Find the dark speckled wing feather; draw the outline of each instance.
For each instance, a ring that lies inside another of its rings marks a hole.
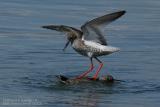
[[[119,11],[114,13],[113,13],[102,16],[94,19],[88,22],[87,22],[83,25],[81,27],[83,34],[83,36],[85,40],[89,40],[99,43],[103,45],[107,45],[107,44],[106,40],[101,32],[100,27],[103,27],[113,21],[117,19],[124,14],[125,14],[125,11]]]
[[[67,33],[69,37],[70,36],[72,35],[70,35],[71,33],[75,35],[79,38],[81,38],[82,34],[83,33],[79,30],[72,27],[67,26],[63,25],[45,25],[47,26],[42,26],[42,28],[50,29],[51,30],[55,30],[61,32]]]

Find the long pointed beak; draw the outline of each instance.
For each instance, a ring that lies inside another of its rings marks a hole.
[[[64,52],[65,50],[69,44],[70,42],[68,39],[67,43],[66,43],[64,48],[63,49]]]

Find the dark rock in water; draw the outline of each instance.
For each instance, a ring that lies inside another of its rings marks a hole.
[[[66,80],[70,79],[62,75],[58,75],[60,76],[56,76],[63,81],[68,81]]]
[[[96,80],[91,77],[85,77],[81,79],[69,78],[65,76],[61,75],[57,75],[59,76],[56,76],[59,80],[61,83],[68,84],[75,84],[83,82],[90,82],[95,81],[105,83],[112,83],[116,80],[112,77],[114,76],[108,75],[104,76],[101,78],[97,78]]]

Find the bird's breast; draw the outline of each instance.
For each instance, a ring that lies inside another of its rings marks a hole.
[[[79,39],[76,40],[75,39],[72,45],[72,48],[77,52],[82,55],[87,56],[88,56],[87,53],[88,51],[86,45],[85,45],[83,40]]]

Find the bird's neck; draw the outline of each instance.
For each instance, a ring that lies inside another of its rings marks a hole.
[[[72,39],[71,41],[70,39],[71,44],[73,44],[73,43],[75,40],[76,39]]]

